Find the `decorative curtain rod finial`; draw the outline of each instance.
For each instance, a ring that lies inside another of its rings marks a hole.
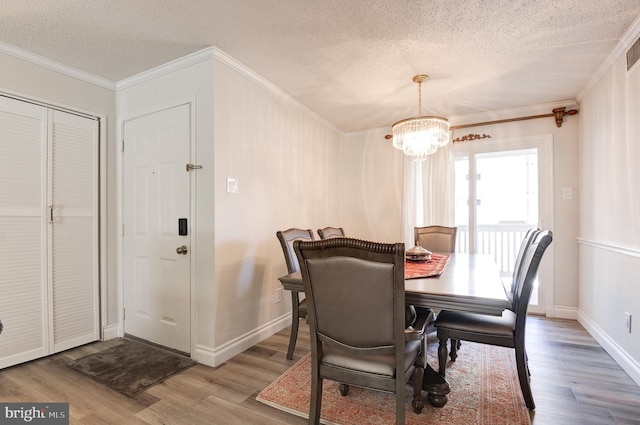
[[[568,110],[570,111],[565,111],[567,107],[558,107],[560,108],[555,108],[553,109],[553,113],[555,117],[557,127],[561,127],[563,122],[564,116],[567,115],[574,115],[578,113],[578,111],[574,109]]]

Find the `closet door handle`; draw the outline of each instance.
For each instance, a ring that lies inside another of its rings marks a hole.
[[[50,214],[49,223],[52,224],[53,222],[53,205],[50,205],[49,208],[50,212],[49,216]]]

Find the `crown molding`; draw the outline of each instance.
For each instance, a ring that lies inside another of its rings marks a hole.
[[[640,16],[631,24],[631,25],[614,49],[600,65],[597,70],[588,81],[586,85],[580,90],[576,98],[580,101],[587,91],[593,87],[603,76],[621,55],[626,54],[626,50],[630,48],[640,36]]]
[[[116,91],[128,88],[154,79],[159,77],[210,59],[214,57],[215,47],[209,47],[174,60],[121,80],[116,82]]]
[[[218,48],[214,48],[214,54],[216,59],[237,71],[252,81],[270,92],[280,100],[298,109],[317,122],[328,128],[341,134],[345,134],[344,132],[316,113],[273,84]]]
[[[116,83],[111,81],[94,75],[60,63],[33,53],[27,51],[6,43],[0,41],[0,52],[8,55],[50,70],[106,89],[112,90],[116,90]]]

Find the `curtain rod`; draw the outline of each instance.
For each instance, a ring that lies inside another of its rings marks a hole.
[[[450,126],[450,130],[454,130],[472,127],[483,126],[504,123],[535,119],[551,117],[555,117],[557,127],[561,127],[565,116],[568,115],[574,115],[578,113],[578,110],[574,109],[566,111],[566,106],[552,109],[552,113],[546,114],[528,116],[513,118],[468,124],[452,126]],[[393,135],[385,135],[385,139],[392,139]]]
[[[472,127],[489,125],[519,121],[534,119],[544,118],[549,117],[555,117],[557,127],[561,127],[565,115],[574,115],[578,113],[577,109],[572,109],[566,112],[566,107],[561,107],[559,108],[554,108],[552,113],[546,114],[528,116],[506,119],[498,120],[476,123],[453,126],[450,126],[450,130],[454,130],[459,129]]]

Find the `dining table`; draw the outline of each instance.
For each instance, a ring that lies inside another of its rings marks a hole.
[[[511,307],[506,288],[503,284],[497,264],[491,256],[482,254],[447,253],[441,255],[446,257],[446,261],[442,269],[426,277],[410,277],[405,274],[405,303],[428,308],[434,310],[452,310],[501,316],[504,310]],[[425,369],[423,389],[427,392],[428,400],[433,406],[442,407],[447,403],[448,395],[451,390],[449,383],[432,366],[428,365]],[[283,276],[279,280],[285,290],[305,292],[300,271]]]

